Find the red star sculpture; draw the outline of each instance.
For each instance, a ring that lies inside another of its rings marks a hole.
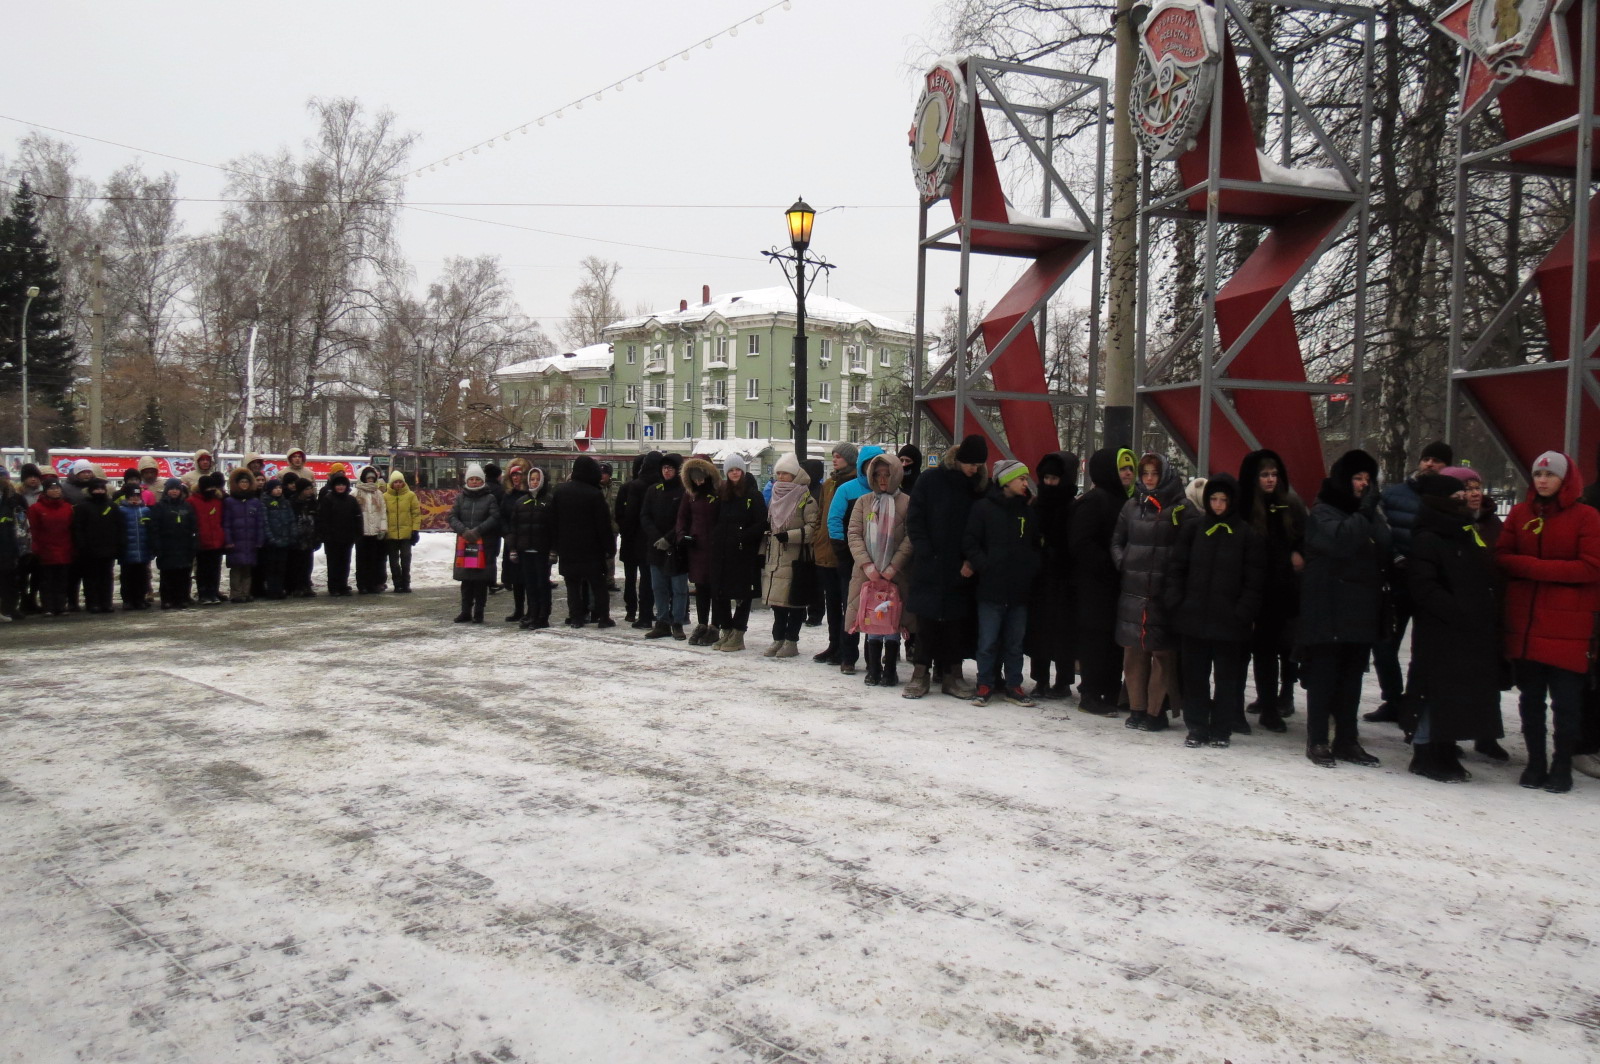
[[[1472,54],[1463,81],[1460,111],[1462,118],[1469,118],[1494,99],[1509,82],[1524,75],[1561,84],[1571,84],[1572,78],[1566,35],[1566,13],[1574,0],[1461,0],[1434,23],[1442,31]]]

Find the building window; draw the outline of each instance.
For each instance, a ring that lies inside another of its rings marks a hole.
[[[830,424],[826,422],[820,422],[817,428],[817,440],[824,443],[830,439]]]
[[[626,348],[626,360],[627,364],[636,364],[637,360],[637,345],[629,344]]]
[[[819,342],[819,360],[821,364],[825,366],[831,361],[832,353],[832,341],[829,339],[821,339]]]
[[[680,438],[685,440],[692,439],[694,434],[692,421],[687,421],[683,423],[683,430]]]
[[[819,402],[832,402],[832,382],[828,381],[822,381],[818,386],[818,396]]]
[[[692,361],[693,357],[693,346],[692,341],[685,341],[683,344],[682,357],[684,361]]]
[[[557,418],[552,421],[548,435],[553,439],[560,439],[566,435],[566,425],[564,419]]]
[[[652,387],[652,405],[659,406],[665,406],[667,401],[666,385],[665,382],[657,382]]]
[[[727,401],[727,382],[725,378],[719,378],[713,382],[712,389],[713,398],[717,402],[725,405]]]
[[[747,379],[746,392],[746,399],[754,401],[760,399],[760,379],[754,377]]]
[[[597,403],[601,405],[610,405],[610,385],[597,385]]]
[[[684,394],[683,398],[686,403],[692,403],[695,398],[695,387],[693,381],[686,381],[684,384]]]
[[[638,402],[638,385],[628,383],[625,387],[625,403],[632,406]]]
[[[747,349],[746,353],[750,355],[756,355],[760,354],[760,333],[750,333],[747,337]]]
[[[626,431],[625,438],[628,440],[636,440],[638,437],[638,426],[636,421],[629,421],[626,425]]]
[[[715,343],[716,347],[716,360],[726,362],[729,354],[729,338],[725,336],[716,337]]]
[[[878,351],[880,367],[886,368],[891,366],[891,350],[887,347],[880,347]]]
[[[855,403],[861,403],[865,401],[865,386],[860,383],[850,385],[850,402]]]
[[[760,424],[759,420],[749,420],[746,424],[746,437],[753,439],[760,438]]]
[[[580,404],[587,404],[586,389],[584,386],[577,386],[575,396],[575,403]]]
[[[864,368],[864,357],[861,348],[857,345],[848,345],[846,349],[851,369],[860,369]]]
[[[712,439],[722,440],[726,438],[726,422],[713,422],[712,429]]]

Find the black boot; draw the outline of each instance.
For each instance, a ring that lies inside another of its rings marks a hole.
[[[891,687],[897,687],[900,681],[897,672],[897,665],[899,657],[901,643],[897,640],[883,643],[883,669],[880,681],[880,686]]]
[[[1548,776],[1544,788],[1548,793],[1566,793],[1572,790],[1572,750],[1570,744],[1558,739],[1555,744],[1554,755],[1551,760]]]
[[[513,613],[505,618],[506,623],[520,621],[525,617],[525,584],[518,583],[512,585],[514,608]]]
[[[1525,732],[1524,737],[1528,753],[1528,763],[1521,776],[1519,782],[1523,788],[1538,789],[1546,786],[1549,776],[1547,757],[1546,737],[1543,733],[1532,735]]]
[[[489,589],[486,585],[480,584],[476,586],[474,604],[472,614],[472,622],[480,624],[484,622],[484,616]]]
[[[470,623],[472,619],[473,596],[470,584],[463,582],[460,586],[460,612],[454,619],[454,623]]]
[[[865,645],[866,674],[864,680],[865,684],[869,686],[880,686],[882,675],[883,641],[868,639]]]

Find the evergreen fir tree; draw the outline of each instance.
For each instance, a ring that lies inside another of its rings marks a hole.
[[[8,215],[0,219],[0,364],[0,395],[12,401],[20,396],[21,378],[19,331],[21,313],[29,286],[37,286],[41,293],[29,304],[27,319],[28,339],[27,346],[30,405],[47,446],[74,446],[80,441],[70,391],[76,352],[73,338],[64,330],[59,264],[49,248],[38,223],[36,197],[26,179],[21,182]],[[37,414],[46,406],[55,413],[38,419]]]
[[[171,449],[166,436],[165,426],[158,399],[152,395],[147,401],[139,435],[139,446],[145,451],[162,451]]]

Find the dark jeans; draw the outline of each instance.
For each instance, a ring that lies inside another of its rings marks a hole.
[[[670,573],[663,566],[649,566],[656,611],[655,618],[657,625],[682,625],[687,623],[688,605],[688,578],[686,573]]]
[[[798,641],[805,614],[805,607],[793,607],[773,606],[772,611],[774,615],[773,636],[774,641]]]
[[[175,606],[185,604],[191,601],[190,592],[190,569],[185,567],[159,569],[159,590],[160,602],[165,606]]]
[[[1235,721],[1244,714],[1242,697],[1244,666],[1248,656],[1245,643],[1211,640],[1183,636],[1180,660],[1184,721],[1189,731],[1199,733],[1209,739],[1228,739]]]
[[[287,554],[286,548],[263,545],[258,552],[258,562],[256,568],[256,575],[261,585],[261,596],[268,598],[282,598],[285,593],[285,585]]]
[[[91,610],[110,611],[113,607],[115,580],[115,560],[110,558],[103,559],[86,559],[79,563],[83,587],[83,603],[85,608]]]
[[[331,593],[344,593],[350,590],[349,583],[352,543],[325,543],[323,548],[325,561],[327,590]]]
[[[860,634],[848,632],[850,618],[842,618],[843,609],[849,598],[849,588],[854,568],[847,541],[833,539],[832,543],[840,563],[834,570],[818,568],[819,581],[825,581],[830,574],[836,577],[835,591],[841,615],[841,622],[837,639],[834,644],[841,665],[855,665],[860,659]]]
[[[1307,746],[1328,745],[1330,719],[1333,727],[1334,746],[1358,743],[1358,712],[1363,676],[1371,647],[1363,643],[1328,643],[1306,647],[1304,653],[1304,676],[1307,693]]]
[[[1115,643],[1111,629],[1084,631],[1080,629],[1078,636],[1078,655],[1082,673],[1080,693],[1086,697],[1094,697],[1112,704],[1117,703],[1122,683],[1123,649]]]
[[[315,551],[292,548],[285,551],[285,591],[291,593],[303,592],[311,590]]]
[[[748,598],[736,600],[718,597],[713,600],[713,612],[716,628],[721,629],[735,629],[742,632],[747,630],[752,599]]]
[[[387,559],[391,584],[395,590],[409,590],[411,579],[411,566],[413,545],[409,539],[388,539],[386,543]],[[548,599],[548,562],[546,573],[547,578],[545,591]]]
[[[712,602],[712,596],[710,583],[695,585],[694,595],[697,623],[699,625],[708,625],[710,622]]]
[[[522,551],[518,553],[518,569],[524,597],[524,614],[542,625],[548,624],[552,607],[552,596],[549,584],[550,564],[548,552]]]
[[[838,570],[819,567],[817,571],[819,576],[818,584],[824,594],[824,613],[828,634],[827,649],[837,651],[843,631],[843,610],[847,597],[847,586],[841,584],[835,577]]]
[[[959,669],[965,656],[962,638],[962,627],[960,623],[927,618],[918,615],[917,620],[917,638],[912,644],[912,665],[929,666],[935,673]]]
[[[358,590],[371,592],[384,590],[385,585],[385,561],[387,554],[387,541],[381,536],[363,535],[356,545],[356,586]]]
[[[979,684],[998,688],[999,672],[1003,666],[1005,685],[1009,688],[1020,687],[1023,679],[1023,648],[1027,625],[1028,609],[1026,604],[1007,605],[980,601],[977,605],[978,614],[977,679]]]
[[[196,587],[196,595],[201,601],[220,598],[220,588],[223,550],[202,550],[197,552],[194,567],[194,579]]]
[[[609,619],[609,577],[603,573],[597,572],[583,577],[565,576],[569,620],[582,623]],[[548,590],[548,580],[544,583]]]
[[[1513,661],[1514,676],[1519,693],[1518,705],[1524,737],[1531,747],[1536,743],[1542,748],[1546,738],[1546,709],[1547,699],[1551,712],[1556,752],[1573,753],[1580,739],[1583,692],[1587,675],[1524,659]]]

